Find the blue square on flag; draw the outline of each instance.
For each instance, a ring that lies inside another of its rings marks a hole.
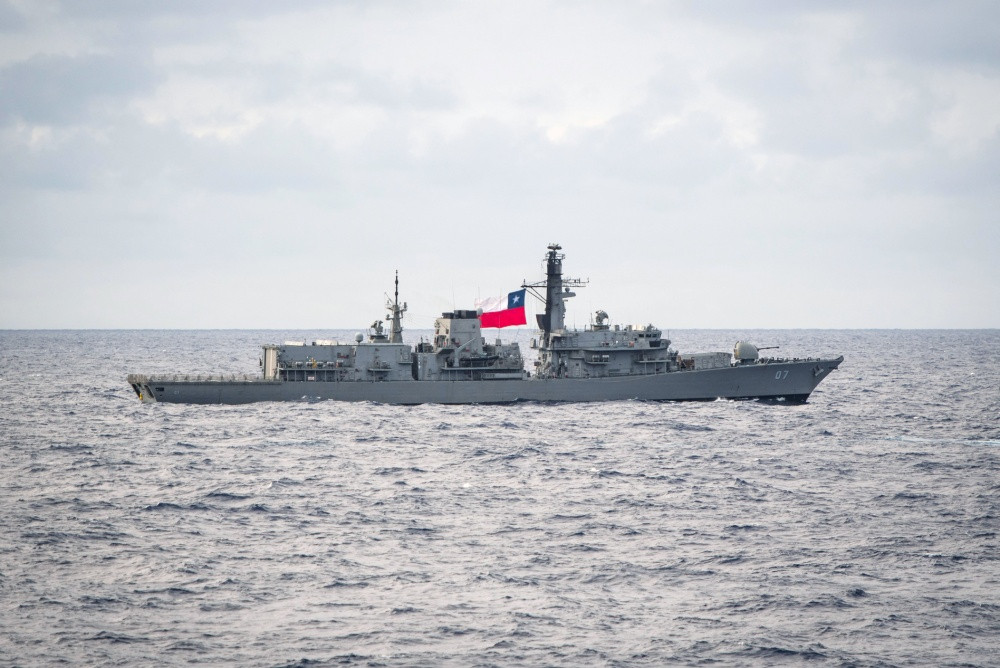
[[[526,290],[522,289],[508,294],[508,301],[507,308],[509,309],[520,308],[524,306],[524,303]]]

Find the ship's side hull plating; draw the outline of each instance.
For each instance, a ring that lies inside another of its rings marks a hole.
[[[132,377],[128,380],[142,401],[209,404],[237,404],[264,401],[328,400],[407,404],[439,403],[444,404],[507,403],[522,401],[557,402],[586,402],[618,400],[673,401],[753,398],[804,401],[826,375],[841,364],[842,358],[739,365],[714,369],[679,371],[648,375],[599,378],[563,378],[515,380],[326,382],[320,381],[208,380],[178,380],[163,378]]]

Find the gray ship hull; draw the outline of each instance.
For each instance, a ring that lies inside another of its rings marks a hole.
[[[674,371],[657,374],[599,378],[568,378],[454,381],[348,381],[344,382],[216,379],[184,380],[179,377],[129,376],[129,383],[143,402],[211,404],[238,404],[266,401],[311,401],[320,400],[361,401],[406,405],[430,403],[449,404],[488,404],[526,401],[549,402],[587,402],[625,400],[663,401],[688,401],[724,399],[782,399],[792,402],[804,402],[823,378],[843,361],[843,356],[835,359],[798,360],[738,365],[714,369]]]
[[[759,398],[804,402],[816,387],[843,359],[761,358],[755,344],[738,340],[732,352],[679,353],[654,325],[609,325],[607,312],[596,310],[593,323],[582,330],[565,326],[566,303],[586,281],[563,278],[561,246],[551,243],[546,254],[546,276],[542,282],[525,283],[487,311],[463,309],[445,312],[435,320],[433,337],[411,345],[403,342],[401,319],[408,306],[399,302],[397,273],[394,299],[387,301],[389,332],[378,319],[370,326],[368,340],[359,332],[352,344],[326,339],[263,345],[260,378],[129,375],[128,381],[142,401],[208,404],[237,404],[265,401],[304,401],[329,400],[399,404],[492,404],[520,402],[676,401]],[[518,342],[488,342],[482,329],[526,324],[524,305],[528,290],[544,304],[544,312],[536,314],[539,337],[530,344],[537,351],[533,373],[526,371]]]

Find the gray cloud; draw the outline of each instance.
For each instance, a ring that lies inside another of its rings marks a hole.
[[[987,4],[739,3],[470,5],[371,3],[69,3],[48,14],[0,6],[0,22],[15,39],[0,56],[0,314],[0,326],[357,326],[380,304],[383,279],[400,267],[426,327],[435,311],[501,292],[536,274],[542,248],[552,240],[565,244],[570,272],[595,279],[578,300],[578,322],[597,305],[624,321],[652,319],[662,326],[997,326],[996,316],[975,305],[1000,301],[994,177],[1000,165],[997,11]],[[257,292],[280,292],[284,308],[265,317],[239,292],[241,281]],[[133,287],[140,276],[170,276],[171,295],[152,296]],[[206,291],[213,273],[230,277]],[[316,315],[335,293],[338,307]]]
[[[5,33],[18,32],[24,29],[26,22],[22,14],[18,11],[8,2],[0,2],[0,33]]]
[[[914,66],[952,66],[964,69],[981,70],[995,73],[1000,65],[1000,26],[997,22],[997,9],[995,3],[984,0],[949,4],[926,1],[894,5],[860,5],[859,11],[863,10],[866,17],[857,46],[859,57],[889,57]]]
[[[156,75],[148,65],[130,58],[106,55],[60,56],[39,54],[0,69],[0,122],[23,121],[28,123],[64,125],[89,122],[95,114],[115,115],[122,103],[131,96],[150,90],[156,83]]]

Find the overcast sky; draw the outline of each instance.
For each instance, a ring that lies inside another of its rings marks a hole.
[[[207,0],[0,0],[0,328],[353,328],[384,316],[383,303],[398,268],[410,328],[430,328],[435,315],[540,279],[546,244],[563,244],[566,274],[591,280],[571,304],[570,321],[582,326],[601,307],[617,322],[688,328],[1000,327],[1000,2],[379,2]]]

